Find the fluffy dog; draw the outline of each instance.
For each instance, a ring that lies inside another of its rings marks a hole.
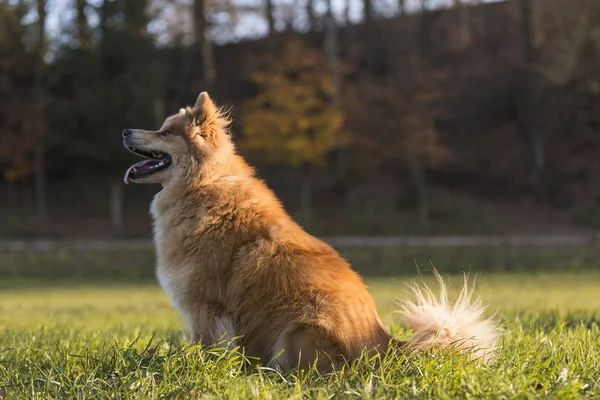
[[[330,371],[359,356],[366,350],[386,352],[389,346],[416,350],[449,347],[483,361],[490,360],[499,332],[493,320],[484,318],[481,303],[471,301],[471,293],[466,283],[456,303],[449,303],[440,277],[441,294],[437,297],[427,288],[414,287],[415,301],[404,301],[399,312],[402,322],[415,333],[407,343],[393,340],[379,317],[373,300],[361,278],[330,246],[307,233],[291,219],[273,193],[236,152],[228,131],[229,120],[204,91],[199,96],[195,104],[166,119],[158,131],[127,129],[122,133],[125,148],[146,158],[127,169],[125,183],[161,183],[163,188],[154,198],[151,205],[157,254],[157,274],[159,282],[189,326],[194,342],[210,345],[223,338],[230,339],[248,355],[260,358],[263,363],[288,371],[297,367],[305,368],[314,363],[319,371]]]

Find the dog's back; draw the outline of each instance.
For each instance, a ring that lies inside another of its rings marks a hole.
[[[256,353],[272,358],[283,351],[277,362],[287,370],[297,364],[304,366],[313,361],[318,352],[320,370],[325,369],[332,363],[337,366],[344,360],[356,358],[365,349],[378,348],[385,351],[390,338],[377,314],[374,302],[360,278],[332,248],[306,233],[290,220],[285,219],[272,227],[268,237],[261,238],[248,246],[236,261],[234,279],[234,307],[239,310],[239,333],[245,338],[241,340],[251,354]]]

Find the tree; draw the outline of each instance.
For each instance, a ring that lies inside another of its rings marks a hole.
[[[459,48],[464,50],[467,47],[472,43],[471,11],[471,7],[466,6],[459,0],[453,0],[452,6],[453,10],[457,13],[458,19],[456,30],[457,43]]]
[[[81,165],[76,171],[69,171],[69,175],[85,174],[101,170],[108,171],[112,168],[121,168],[117,162],[128,158],[121,152],[121,143],[108,138],[128,126],[152,126],[157,123],[155,114],[159,114],[162,110],[155,110],[156,100],[165,98],[164,78],[153,41],[147,30],[149,20],[146,1],[106,0],[99,8],[100,39],[97,46],[85,52],[66,46],[57,47],[53,61],[48,70],[47,78],[48,103],[49,151],[62,154],[62,162],[49,165],[55,172],[64,173],[68,165]],[[76,40],[79,31],[76,19],[72,32]],[[101,154],[112,154],[110,160]]]
[[[86,0],[76,0],[76,14],[77,36],[78,48],[88,50],[91,48],[91,38],[90,29],[85,11],[87,5]]]
[[[316,28],[316,24],[315,5],[315,1],[313,0],[307,0],[306,5],[306,11],[308,19],[309,29],[309,30],[313,30]]]
[[[35,88],[34,86],[36,100],[40,106],[43,114],[45,107],[43,81],[45,70],[45,61],[44,61],[46,46],[46,39],[45,35],[46,27],[46,0],[36,0],[38,19],[37,25],[36,56],[37,57],[35,79]],[[45,156],[45,150],[43,140],[45,128],[44,124],[39,124],[40,136],[37,143],[35,154],[35,181],[36,209],[37,217],[39,222],[45,221],[47,212],[46,195],[46,179]]]
[[[327,69],[327,60],[317,51],[307,46],[297,39],[292,39],[285,44],[279,58],[272,54],[266,62],[269,67],[254,74],[253,79],[259,90],[258,94],[244,103],[243,112],[244,137],[242,145],[248,150],[260,152],[272,163],[281,163],[302,168],[304,172],[301,195],[303,217],[308,220],[311,216],[311,180],[312,170],[326,165],[328,154],[345,140],[341,130],[343,119],[340,107],[330,101],[335,89]]]
[[[363,12],[364,20],[367,24],[368,23],[372,21],[372,15],[373,9],[372,0],[363,0]]]
[[[122,1],[122,5],[124,6],[124,28],[130,31],[131,36],[144,37],[148,35],[148,24],[149,20],[147,12],[148,10],[148,0],[138,0],[134,1]]]
[[[545,163],[544,156],[544,147],[541,135],[534,129],[533,98],[533,85],[535,62],[535,51],[533,43],[533,20],[531,2],[530,0],[520,0],[523,35],[523,64],[524,68],[523,89],[523,96],[524,102],[522,110],[521,126],[522,136],[527,138],[529,143],[531,158],[530,183],[534,188],[540,188],[542,175]]]
[[[266,2],[266,13],[268,24],[268,32],[269,36],[271,36],[276,32],[275,25],[274,11],[273,0],[265,0]]]
[[[0,47],[5,55],[0,60],[0,70],[2,74],[4,84],[0,85],[0,181],[14,182],[29,176],[36,171],[33,156],[38,142],[43,131],[43,116],[40,102],[35,96],[34,87],[31,83],[35,81],[35,59],[27,53],[23,38],[25,34],[21,21],[28,10],[22,3],[15,6],[5,3],[0,3]]]
[[[194,42],[200,49],[202,57],[205,90],[211,90],[216,78],[216,70],[213,52],[212,38],[211,38],[207,4],[206,0],[194,0],[193,12],[194,20]]]
[[[325,42],[324,49],[326,56],[333,89],[330,100],[335,107],[340,107],[341,78],[338,36],[338,29],[336,21],[333,14],[332,0],[326,0],[327,9],[326,13],[325,38]],[[335,150],[336,164],[336,173],[338,182],[344,186],[346,185],[347,165],[347,153],[342,142]]]
[[[398,0],[398,8],[401,15],[406,15],[406,11],[405,0]]]
[[[343,16],[344,14],[344,21],[346,25],[350,25],[351,21],[350,20],[350,8],[351,0],[346,0],[344,3]]]
[[[597,176],[599,172],[597,150],[600,146],[598,127],[600,123],[600,101],[597,96],[600,91],[597,72],[600,67],[600,4],[594,0],[581,0],[573,3],[556,2],[530,11],[537,23],[532,28],[531,51],[535,56],[530,67],[529,106],[524,112],[524,117],[529,116],[525,139],[529,145],[528,159],[530,170],[530,183],[534,185],[531,178],[538,178],[544,194],[553,199],[552,188],[560,180],[567,181],[560,186],[562,198],[570,198],[570,204],[587,203],[590,209],[586,219],[591,220],[600,208],[600,187],[592,177]]]
[[[435,119],[439,114],[437,103],[444,95],[439,85],[440,77],[438,72],[430,68],[416,55],[402,61],[403,66],[398,68],[398,76],[380,80],[373,79],[362,83],[346,91],[345,102],[347,129],[351,136],[355,162],[374,172],[384,166],[398,171],[406,169],[416,190],[420,224],[424,233],[429,230],[429,211],[428,186],[426,176],[427,169],[441,166],[450,159],[451,154],[441,141],[435,125]]]

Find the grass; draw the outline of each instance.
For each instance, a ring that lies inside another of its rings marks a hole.
[[[218,346],[206,349],[190,345],[182,329],[182,322],[165,296],[145,272],[127,272],[117,280],[118,270],[113,264],[109,275],[96,274],[91,266],[72,277],[63,269],[55,279],[42,275],[36,279],[15,273],[0,281],[0,393],[5,390],[7,399],[34,398],[45,399],[88,398],[99,399],[206,398],[262,398],[267,399],[324,398],[436,398],[596,398],[600,396],[600,274],[597,269],[572,268],[565,272],[541,256],[538,271],[547,268],[555,272],[485,272],[477,275],[478,291],[506,329],[497,361],[490,366],[480,366],[462,357],[443,353],[384,359],[380,364],[368,359],[359,360],[342,372],[324,376],[309,372],[280,375],[245,363],[243,357]],[[398,274],[394,277],[384,277],[372,270],[367,280],[385,322],[398,338],[407,338],[411,333],[396,325],[393,313],[395,298],[407,295],[404,283],[412,281],[415,275]],[[453,256],[439,251],[434,256],[451,268]],[[461,277],[447,276],[455,294]],[[587,257],[580,254],[577,266]],[[474,261],[481,255],[472,254]],[[360,269],[370,269],[360,263]]]

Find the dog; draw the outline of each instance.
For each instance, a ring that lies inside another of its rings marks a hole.
[[[307,233],[287,214],[279,200],[236,151],[228,130],[230,120],[206,93],[202,91],[193,107],[187,107],[167,118],[158,131],[127,129],[123,131],[123,143],[128,150],[145,158],[125,171],[124,183],[157,183],[163,185],[151,204],[157,260],[156,270],[158,281],[188,325],[193,342],[206,346],[225,340],[266,365],[284,371],[315,365],[318,371],[325,372],[337,369],[367,351],[386,353],[391,346],[397,351],[448,348],[485,362],[492,360],[500,329],[492,318],[485,318],[482,304],[471,299],[472,292],[466,282],[457,300],[449,303],[444,283],[436,272],[441,288],[439,297],[427,287],[413,286],[415,300],[404,300],[398,312],[401,322],[414,331],[412,338],[404,343],[393,339],[376,311],[376,306],[362,279],[332,247]]]

